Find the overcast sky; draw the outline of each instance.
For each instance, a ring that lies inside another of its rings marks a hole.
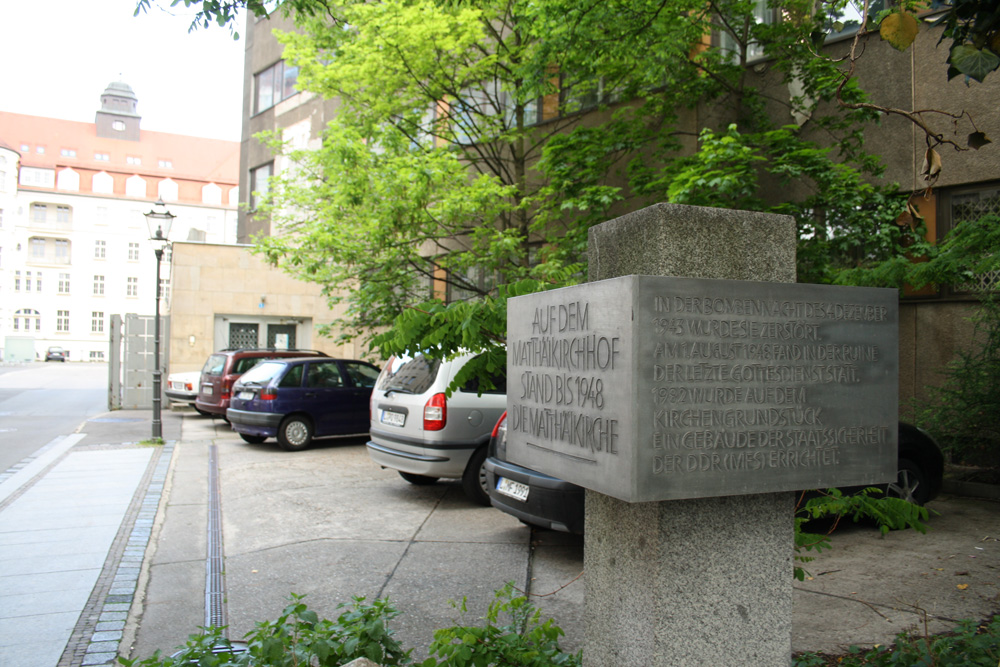
[[[155,0],[148,13],[133,17],[136,0],[22,0],[2,2],[0,17],[0,110],[93,123],[103,90],[113,81],[125,81],[135,90],[143,129],[238,141],[240,137],[244,38],[234,41],[228,30],[215,25],[187,33],[194,10],[169,8],[170,0]],[[242,33],[244,18],[240,18],[237,30]]]

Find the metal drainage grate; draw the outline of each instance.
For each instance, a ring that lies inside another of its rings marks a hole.
[[[217,446],[213,443],[209,448],[209,464],[208,487],[209,494],[206,577],[206,607],[205,626],[226,627],[224,571],[221,511],[221,503],[219,482]]]

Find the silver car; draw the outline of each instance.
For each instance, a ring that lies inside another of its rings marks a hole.
[[[367,444],[369,456],[380,466],[397,470],[404,479],[413,484],[432,484],[440,478],[461,478],[465,493],[478,504],[489,505],[484,464],[491,431],[506,407],[506,377],[502,375],[492,379],[495,387],[480,394],[478,382],[471,382],[457,389],[448,398],[445,393],[456,374],[473,356],[467,354],[445,362],[418,354],[413,356],[392,357],[383,368],[371,396],[370,440]]]

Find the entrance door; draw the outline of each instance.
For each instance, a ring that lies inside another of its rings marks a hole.
[[[290,325],[285,325],[267,324],[267,348],[292,349],[296,347],[296,327],[294,324]]]

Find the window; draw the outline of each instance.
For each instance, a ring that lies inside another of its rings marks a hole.
[[[23,324],[23,330],[27,332],[31,330],[40,331],[40,317],[38,311],[31,309],[19,309],[15,314],[13,321],[13,330],[20,331]]]
[[[56,329],[57,332],[69,332],[69,310],[57,310]]]
[[[105,259],[106,255],[106,242],[103,240],[96,240],[94,248],[94,259]]]
[[[255,113],[259,113],[290,97],[296,93],[298,67],[286,66],[283,60],[255,75]]]
[[[268,163],[251,170],[250,175],[250,188],[251,190],[249,204],[251,210],[256,210],[258,203],[266,201],[269,190],[269,180],[272,174],[273,163]]]
[[[719,30],[717,46],[721,51],[729,53],[733,62],[740,62],[743,35],[736,35],[727,30]],[[768,0],[753,0],[753,13],[756,24],[769,24],[775,22],[775,10],[768,7]],[[747,44],[745,44],[747,61],[757,60],[765,56],[763,45],[753,41],[752,36],[746,36]]]
[[[46,148],[43,146],[36,146],[36,153],[39,154],[45,154]]]
[[[36,292],[42,292],[42,272],[40,271],[36,272],[35,287]]]
[[[172,161],[168,160],[161,159],[158,161],[158,165],[160,168],[171,169],[173,168]]]
[[[57,206],[57,222],[70,222],[70,207],[66,206]]]
[[[20,170],[20,183],[24,186],[34,186],[51,188],[55,186],[55,169],[49,169],[30,167],[22,167]]]
[[[59,275],[58,286],[57,290],[59,294],[70,294],[70,273],[60,273]]]
[[[36,204],[32,204],[32,222],[39,222],[43,223],[46,221],[47,213],[47,206],[43,204],[34,203]]]
[[[15,270],[14,287],[14,291],[21,291],[21,271],[17,270],[16,272]]]
[[[55,249],[56,261],[59,263],[68,263],[69,259],[69,241],[65,239],[55,239]]]
[[[169,279],[161,278],[159,284],[160,291],[159,295],[165,302],[169,302],[170,294],[170,283]]]
[[[126,296],[131,297],[138,297],[138,277],[127,277],[127,283]]]
[[[106,153],[94,153],[94,160],[99,161],[110,161],[110,156]]]
[[[92,311],[92,333],[104,333],[104,313],[100,311]]]
[[[89,359],[92,361],[104,361],[105,357],[104,352],[99,350],[95,351],[93,350],[89,352]]]
[[[32,291],[32,271],[27,271],[25,275],[26,276],[25,283],[25,291],[29,292]]]
[[[975,221],[987,215],[1000,215],[1000,181],[987,185],[980,185],[973,188],[959,188],[949,191],[942,191],[938,211],[938,233],[942,235],[953,230],[961,223]],[[983,291],[988,292],[1000,292],[1000,270],[976,274],[969,283],[954,286],[945,292],[965,294]]]
[[[46,246],[46,242],[45,238],[33,237],[29,240],[31,257],[34,259],[42,260],[45,256]]]
[[[124,121],[120,120],[116,120],[112,122],[112,129],[116,131],[122,132],[126,129],[126,125]]]
[[[127,164],[132,165],[142,165],[141,157],[137,156],[127,156],[126,159]]]
[[[63,148],[60,152],[61,156],[66,157],[76,157],[77,154],[75,149],[71,149]]]
[[[107,224],[109,216],[108,208],[103,206],[99,206],[96,210],[96,219],[99,224]]]
[[[105,291],[105,277],[102,275],[94,275],[93,288],[93,294],[96,296],[100,296],[104,295]]]
[[[137,261],[139,258],[139,242],[129,242],[128,249],[128,260],[133,261]]]

